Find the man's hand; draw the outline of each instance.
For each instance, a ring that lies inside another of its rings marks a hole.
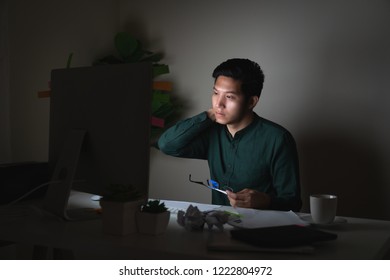
[[[207,114],[208,118],[212,120],[214,122],[216,121],[215,114],[215,113],[213,109],[209,109],[208,111],[207,109]]]
[[[257,190],[249,189],[246,188],[236,193],[230,192],[232,191],[227,191],[227,193],[231,206],[236,207],[248,208],[263,209],[268,209],[270,205],[271,200],[269,196],[265,193],[256,191]]]

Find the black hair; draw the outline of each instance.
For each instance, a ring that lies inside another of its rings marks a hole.
[[[264,78],[264,74],[262,70],[258,64],[248,59],[234,58],[226,61],[217,66],[214,70],[212,76],[216,80],[220,76],[224,76],[232,78],[235,80],[241,81],[241,89],[243,93],[248,100],[252,96],[256,96],[260,97],[261,92],[263,88]]]

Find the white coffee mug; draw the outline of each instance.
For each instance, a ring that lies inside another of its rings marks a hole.
[[[321,224],[328,224],[333,222],[336,215],[337,205],[337,196],[328,194],[318,194],[314,195],[310,195],[310,210],[312,219],[314,223]]]

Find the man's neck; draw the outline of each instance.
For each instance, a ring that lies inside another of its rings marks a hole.
[[[246,127],[253,121],[254,117],[254,112],[252,111],[249,112],[244,116],[240,122],[232,124],[227,124],[227,128],[232,137],[234,138],[235,134]]]

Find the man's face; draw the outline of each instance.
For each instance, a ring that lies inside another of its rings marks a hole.
[[[216,80],[214,85],[212,99],[212,104],[216,119],[216,122],[226,125],[230,125],[239,124],[245,115],[249,112],[248,103],[245,98],[244,94],[241,91],[241,81],[237,81],[232,78],[224,76],[219,76]]]

